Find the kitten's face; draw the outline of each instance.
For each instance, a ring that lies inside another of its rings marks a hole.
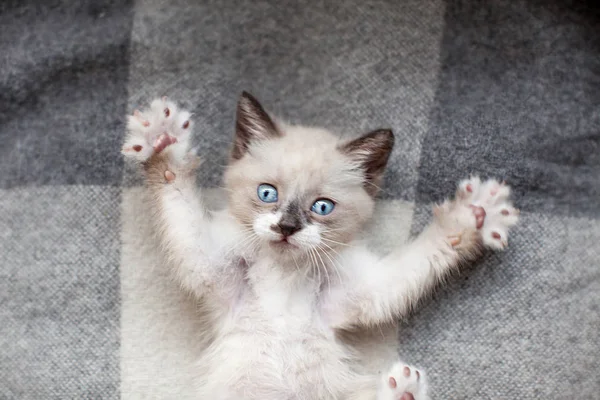
[[[376,165],[382,172],[393,142],[390,131],[369,136],[370,141],[344,143],[327,131],[302,127],[275,125],[255,99],[245,94],[240,101],[237,130],[232,159],[225,176],[225,185],[228,190],[230,211],[249,233],[258,239],[252,243],[274,252],[278,255],[304,255],[316,257],[350,241],[372,215],[374,202],[372,186],[378,183],[381,174],[367,176],[366,154],[377,147],[380,151]],[[378,140],[384,144],[385,150],[373,145]]]
[[[248,154],[230,166],[226,175],[226,183],[230,196],[230,210],[237,219],[259,237],[262,243],[277,251],[296,251],[305,253],[314,248],[327,249],[349,241],[372,214],[374,200],[364,189],[364,177],[349,158],[337,149],[338,142],[335,137],[324,131],[297,127],[284,128],[283,136],[250,145]]]

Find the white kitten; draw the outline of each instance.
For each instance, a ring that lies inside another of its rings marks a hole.
[[[142,163],[153,200],[148,214],[155,224],[167,261],[184,289],[201,299],[205,330],[200,332],[210,343],[199,362],[197,398],[223,400],[256,399],[266,400],[307,399],[419,400],[428,398],[425,373],[394,359],[395,321],[461,262],[478,257],[483,247],[505,248],[509,227],[517,223],[518,213],[507,201],[510,188],[495,181],[482,182],[476,178],[460,182],[455,199],[434,208],[434,221],[411,243],[383,257],[373,254],[354,239],[372,215],[375,196],[394,142],[390,130],[378,130],[346,143],[324,130],[275,123],[252,96],[244,92],[238,104],[236,130],[230,162],[225,174],[225,187],[228,193],[228,209],[217,213],[206,212],[194,182],[194,172],[199,163],[189,149],[190,115],[164,98],[153,102],[150,109],[129,118],[129,132],[122,153]]]

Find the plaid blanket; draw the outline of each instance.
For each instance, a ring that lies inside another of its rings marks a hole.
[[[512,185],[523,216],[505,252],[491,254],[453,278],[400,325],[400,356],[428,370],[435,399],[599,399],[600,383],[600,10],[583,1],[493,0],[347,0],[342,2],[145,0],[116,2],[108,0],[7,1],[0,3],[0,168],[0,394],[1,399],[192,399],[198,325],[192,300],[181,294],[159,263],[144,210],[144,192],[119,155],[126,114],[157,96],[168,95],[195,112],[196,138],[205,162],[197,178],[214,202],[233,131],[235,104],[242,89],[254,93],[270,111],[293,122],[323,126],[352,136],[380,126],[393,127],[397,140],[371,235],[384,251],[420,230],[430,216],[430,204],[452,193],[456,182],[470,173],[505,179]]]

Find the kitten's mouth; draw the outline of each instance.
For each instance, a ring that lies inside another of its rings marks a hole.
[[[281,248],[297,248],[297,246],[293,244],[288,241],[288,238],[285,237],[279,240],[274,240],[270,242],[274,247]]]

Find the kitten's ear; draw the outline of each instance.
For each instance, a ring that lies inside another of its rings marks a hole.
[[[260,104],[257,99],[250,94],[244,91],[239,99],[237,107],[236,126],[236,131],[231,156],[235,160],[241,159],[246,153],[251,142],[258,140],[263,140],[281,136],[275,124]]]
[[[369,133],[363,136],[349,142],[341,146],[340,150],[361,167],[365,174],[365,189],[372,197],[377,194],[385,169],[387,163],[394,145],[394,136],[391,130],[387,129],[381,129]]]

